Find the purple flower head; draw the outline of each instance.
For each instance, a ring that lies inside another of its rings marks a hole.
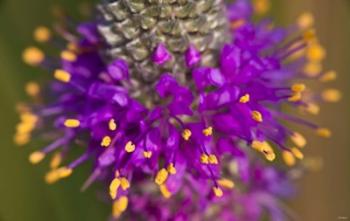
[[[66,29],[59,33],[69,47],[60,49],[58,58],[46,56],[40,49],[33,47],[27,49],[23,55],[24,60],[31,65],[39,65],[53,73],[53,80],[47,83],[42,92],[36,83],[31,82],[26,86],[27,93],[35,98],[34,104],[19,106],[21,121],[18,125],[15,140],[18,145],[28,144],[32,130],[48,139],[50,143],[42,149],[33,152],[28,159],[35,165],[51,155],[50,170],[45,177],[46,183],[54,183],[71,175],[78,166],[88,161],[93,162],[93,168],[83,187],[85,189],[97,180],[106,183],[106,193],[113,204],[113,218],[123,215],[131,220],[247,220],[260,220],[265,212],[275,221],[284,220],[285,213],[279,204],[279,199],[290,197],[294,192],[291,182],[288,168],[298,164],[304,157],[301,149],[308,143],[301,133],[292,130],[286,125],[293,124],[303,125],[324,138],[331,135],[329,130],[284,111],[286,105],[313,114],[318,114],[318,103],[324,101],[337,101],[341,96],[334,88],[324,91],[321,96],[307,88],[302,81],[306,79],[326,82],[335,78],[335,72],[322,72],[318,67],[326,54],[313,32],[308,29],[303,17],[299,18],[298,25],[286,29],[276,28],[268,20],[252,21],[253,7],[249,1],[239,1],[226,7],[228,15],[226,21],[231,28],[226,39],[233,39],[220,46],[216,57],[209,57],[214,65],[202,65],[208,57],[201,48],[193,45],[172,52],[166,42],[157,43],[148,57],[161,73],[155,82],[139,79],[147,70],[142,68],[146,61],[137,64],[124,54],[109,62],[100,51],[105,49],[105,37],[98,30],[99,22],[91,22],[78,26],[75,34]],[[84,153],[68,163],[66,156],[75,148],[81,148]],[[47,28],[42,27],[37,38],[49,42],[52,34]],[[176,67],[173,72],[163,69],[167,62]],[[272,162],[281,157],[287,166]],[[46,99],[38,99],[41,93]]]

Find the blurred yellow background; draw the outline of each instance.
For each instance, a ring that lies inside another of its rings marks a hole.
[[[67,182],[61,182],[53,186],[47,186],[43,181],[45,166],[32,167],[27,160],[27,155],[35,147],[19,148],[12,143],[12,138],[17,118],[14,108],[18,101],[26,99],[22,88],[25,82],[31,79],[39,79],[48,73],[38,71],[23,65],[20,58],[22,49],[33,43],[31,39],[33,28],[40,24],[49,25],[53,22],[49,8],[55,4],[63,5],[69,12],[74,13],[78,10],[78,4],[87,1],[57,0],[0,0],[0,148],[0,221],[44,221],[102,220],[106,220],[110,206],[96,200],[96,189],[91,189],[84,193],[79,192],[80,187],[86,177],[88,166],[80,170]],[[307,156],[323,157],[324,165],[321,171],[307,174],[298,184],[299,194],[290,206],[296,215],[296,221],[317,221],[350,220],[350,144],[350,105],[349,101],[350,83],[350,0],[274,0],[273,5],[273,15],[279,24],[286,24],[294,21],[297,15],[307,10],[314,12],[316,19],[316,25],[321,42],[328,51],[328,58],[325,65],[326,69],[335,69],[339,74],[339,80],[329,86],[338,88],[343,91],[344,97],[340,104],[323,106],[320,116],[314,118],[318,122],[329,127],[335,132],[331,140],[322,140],[310,135],[309,146],[307,150]]]

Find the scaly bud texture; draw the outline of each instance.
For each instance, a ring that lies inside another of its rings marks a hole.
[[[267,0],[246,1],[240,0],[227,6],[221,0],[119,0],[100,3],[97,21],[80,24],[74,31],[66,25],[59,26],[56,33],[41,25],[33,34],[38,43],[54,44],[58,40],[67,42],[61,45],[55,56],[47,56],[38,47],[30,47],[24,51],[23,60],[31,66],[40,66],[52,72],[52,80],[42,89],[33,81],[25,89],[34,100],[32,105],[19,105],[20,119],[14,141],[19,145],[28,144],[34,131],[51,141],[44,149],[34,151],[29,158],[30,163],[37,164],[52,156],[50,164],[51,169],[45,177],[46,182],[53,183],[72,175],[75,168],[87,161],[95,162],[91,174],[84,185],[83,190],[98,180],[105,180],[107,193],[113,205],[112,217],[117,218],[147,220],[241,220],[257,221],[267,214],[272,220],[284,220],[285,214],[278,201],[293,194],[293,189],[290,184],[289,167],[300,164],[304,157],[302,150],[307,144],[306,138],[299,132],[291,130],[285,123],[302,125],[323,137],[331,137],[331,131],[294,115],[284,112],[282,106],[287,105],[315,115],[319,112],[319,103],[324,101],[333,102],[340,100],[340,92],[330,88],[321,93],[313,92],[302,79],[329,82],[337,78],[334,71],[323,72],[320,68],[326,54],[316,37],[312,28],[313,18],[311,14],[303,14],[291,28],[275,28],[272,22],[261,18],[253,20],[254,11],[259,17],[267,11],[269,4]],[[66,157],[77,145],[86,151],[69,163]],[[285,167],[273,162],[276,158],[284,160]],[[44,95],[46,99],[37,99]]]

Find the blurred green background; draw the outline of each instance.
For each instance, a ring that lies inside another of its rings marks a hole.
[[[79,190],[87,174],[87,167],[78,171],[66,182],[64,181],[52,186],[47,186],[42,180],[45,170],[45,166],[32,167],[27,160],[27,155],[35,147],[17,148],[12,141],[15,125],[18,120],[14,108],[18,101],[26,99],[23,89],[24,83],[30,79],[40,79],[44,73],[23,65],[21,61],[21,50],[32,43],[32,31],[38,24],[51,25],[53,20],[49,9],[58,4],[63,6],[71,13],[75,14],[79,10],[78,4],[88,1],[66,0],[0,0],[0,148],[0,221],[36,221],[57,220],[61,221],[86,220],[106,220],[109,212],[109,206],[95,199],[97,190],[93,188],[82,194]],[[323,157],[324,165],[321,171],[308,174],[298,185],[300,193],[290,206],[295,213],[298,221],[316,221],[350,220],[350,146],[350,107],[348,97],[350,90],[350,0],[275,0],[273,6],[273,15],[282,25],[294,21],[297,15],[307,10],[311,11],[315,14],[318,33],[322,43],[328,51],[328,58],[324,67],[335,69],[339,74],[339,80],[329,86],[338,88],[343,91],[344,97],[340,104],[323,106],[321,115],[315,118],[319,122],[330,127],[334,132],[334,138],[326,141],[314,138],[310,139],[306,155]]]

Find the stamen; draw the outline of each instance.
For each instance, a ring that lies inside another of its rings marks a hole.
[[[61,153],[58,153],[54,154],[50,162],[50,168],[53,169],[57,169],[61,163],[62,161],[62,155]]]
[[[172,194],[171,193],[168,189],[166,185],[164,184],[163,184],[159,186],[161,192],[163,196],[163,197],[167,199],[171,197]]]
[[[291,151],[296,158],[300,160],[302,160],[304,157],[303,153],[297,148],[292,148]]]
[[[318,128],[316,131],[317,135],[318,135],[325,138],[330,138],[332,134],[330,130],[326,128]]]
[[[168,172],[165,168],[161,168],[163,169],[159,170],[156,176],[155,181],[156,184],[161,185],[167,180],[168,176]]]
[[[306,53],[306,57],[311,61],[315,61],[317,62],[321,61],[325,58],[326,54],[325,49],[318,43],[312,43],[308,48]]]
[[[202,131],[205,136],[211,136],[213,133],[213,128],[212,127],[208,127]]]
[[[319,78],[320,81],[324,83],[327,82],[333,81],[336,80],[337,76],[337,73],[334,71],[329,71],[327,72]]]
[[[221,179],[217,181],[218,184],[223,187],[230,189],[234,188],[235,185],[234,182],[228,179]]]
[[[287,99],[289,100],[287,101],[293,102],[297,102],[301,100],[302,98],[302,94],[298,92],[295,93]]]
[[[70,82],[71,78],[71,74],[63,70],[59,69],[54,72],[54,77],[58,80],[63,82],[66,83]]]
[[[223,192],[221,188],[219,187],[213,187],[213,191],[216,197],[222,197],[223,196]]]
[[[186,129],[182,132],[182,136],[184,140],[188,141],[190,138],[192,134],[192,133],[189,129]]]
[[[51,36],[51,32],[47,27],[43,26],[40,26],[36,28],[34,32],[34,39],[38,42],[44,43],[50,40]]]
[[[104,136],[101,142],[101,146],[104,147],[109,147],[112,141],[111,137],[109,136]]]
[[[129,141],[125,146],[125,151],[129,153],[131,153],[135,151],[135,145],[131,142],[133,141]]]
[[[25,90],[28,95],[32,97],[36,97],[40,92],[40,87],[38,83],[34,82],[30,81],[32,82],[28,82],[25,87]]]
[[[309,42],[310,42],[316,39],[316,34],[314,29],[310,29],[310,30],[305,31],[303,35],[303,37],[304,41]]]
[[[117,129],[117,125],[114,119],[110,119],[108,126],[109,126],[109,130],[114,131]]]
[[[322,71],[322,64],[319,62],[310,62],[306,64],[304,68],[304,72],[306,76],[311,77],[311,78],[314,77],[318,76]]]
[[[209,156],[206,154],[202,154],[200,158],[201,162],[201,163],[205,164],[209,164]]]
[[[251,146],[256,150],[264,154],[265,158],[269,161],[273,161],[276,157],[276,156],[270,144],[265,141],[260,141],[254,140],[256,141],[253,141]]]
[[[176,168],[175,168],[173,163],[170,163],[167,168],[167,171],[171,174],[176,174],[177,170],[176,172]]]
[[[260,123],[263,122],[263,118],[262,114],[258,111],[252,111],[251,115],[252,114],[253,121],[254,120]]]
[[[109,193],[112,199],[115,199],[117,195],[118,189],[121,184],[121,180],[118,178],[114,178],[110,184],[109,187]]]
[[[143,154],[144,157],[148,159],[150,159],[152,156],[152,152],[150,151],[144,151]]]
[[[129,183],[128,179],[125,178],[125,177],[121,177],[123,178],[120,178],[120,182],[121,186],[124,191],[128,189],[130,187],[130,183]]]
[[[53,170],[46,174],[45,179],[48,184],[52,184],[63,178],[65,178],[71,175],[73,171],[71,168],[66,167],[63,167]]]
[[[292,137],[290,137],[294,144],[299,147],[302,148],[306,146],[307,142],[304,136],[301,134],[297,132],[295,132],[290,136]]]
[[[323,100],[327,102],[331,102],[334,103],[340,101],[342,97],[342,95],[340,91],[336,89],[327,89],[323,91],[321,95]]]
[[[268,0],[255,0],[254,3],[253,8],[254,6],[254,10],[257,14],[261,15],[265,14],[269,11],[270,7],[270,1]]]
[[[33,152],[31,155],[30,153],[29,159],[30,163],[35,164],[37,164],[41,162],[45,157],[45,153],[44,153],[40,151],[37,151]]]
[[[113,217],[118,218],[119,218],[122,213],[127,209],[128,205],[128,198],[125,196],[121,196],[119,199],[114,202],[113,207]]]
[[[283,151],[282,154],[283,159],[287,166],[294,166],[296,162],[294,155],[289,151]]]
[[[210,154],[208,158],[208,160],[210,164],[218,164],[218,160],[216,156],[214,154]]]
[[[314,18],[312,14],[313,13],[307,12],[306,12],[302,14],[298,17],[297,23],[299,27],[299,28],[303,29],[307,29],[313,26],[314,22]]]
[[[250,95],[248,94],[243,95],[241,98],[240,96],[239,102],[242,103],[248,103],[250,100]]]
[[[308,113],[316,115],[319,114],[320,110],[319,104],[318,106],[316,103],[307,103],[305,109]]]
[[[60,57],[61,55],[61,59],[68,61],[73,62],[77,60],[77,58],[76,54],[75,54],[72,52],[67,50],[63,50],[65,51],[62,51]]]
[[[291,88],[292,91],[298,93],[303,92],[306,88],[305,84],[299,83],[295,83],[297,84],[293,84]]]
[[[67,119],[66,121],[65,119],[64,125],[69,128],[78,128],[80,125],[80,121],[76,119]]]
[[[22,58],[25,63],[29,65],[36,66],[43,62],[45,58],[45,56],[43,52],[39,49],[35,47],[30,47],[26,49],[25,49],[22,55]]]

